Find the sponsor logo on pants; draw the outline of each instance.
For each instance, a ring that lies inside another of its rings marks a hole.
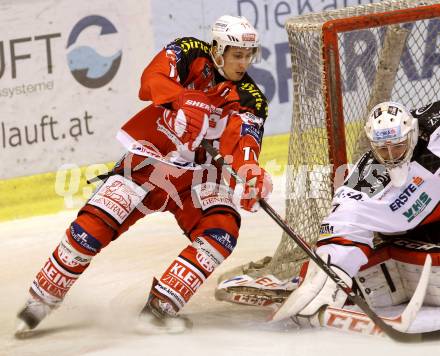
[[[143,199],[146,195],[146,193],[141,187],[121,176],[116,175],[109,178],[91,198],[87,203],[98,207],[110,214],[118,223],[122,224],[127,217]]]

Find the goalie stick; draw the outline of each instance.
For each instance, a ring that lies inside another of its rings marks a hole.
[[[280,216],[265,200],[261,199],[259,202],[261,207],[299,246],[339,287],[347,296],[349,300],[365,313],[378,328],[389,337],[400,342],[420,342],[425,340],[436,339],[440,338],[440,331],[413,333],[407,333],[394,328],[388,324],[373,311],[362,297],[356,295],[353,291],[320,257],[316,255],[313,249],[295,232],[287,224]],[[214,161],[225,168],[231,176],[235,179],[237,183],[245,184],[245,182],[224,159],[220,152],[215,148],[206,140],[202,140],[201,144],[212,157]]]
[[[381,329],[376,326],[368,316],[364,313],[352,310],[331,307],[327,307],[324,311],[320,311],[319,320],[321,325],[328,327],[346,331],[371,335],[376,335],[383,336]],[[426,292],[428,286],[432,263],[432,257],[428,254],[426,258],[422,272],[420,276],[418,284],[410,301],[402,313],[392,318],[381,317],[382,320],[391,325],[397,330],[404,333],[408,331],[423,303]]]

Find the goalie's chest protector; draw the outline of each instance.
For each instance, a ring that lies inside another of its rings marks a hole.
[[[407,182],[401,187],[395,187],[389,183],[382,191],[372,196],[346,186],[342,186],[336,191],[333,205],[343,208],[333,214],[333,219],[339,220],[339,224],[351,224],[367,230],[387,233],[400,232],[412,229],[426,221],[433,213],[438,214],[440,198],[440,179],[438,172],[432,173],[417,162],[413,161],[410,166]]]

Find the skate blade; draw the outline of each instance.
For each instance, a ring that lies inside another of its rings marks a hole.
[[[32,334],[32,329],[29,328],[29,327],[24,321],[20,320],[18,322],[14,336],[15,338],[20,339],[24,339],[28,337]]]
[[[171,319],[167,320],[166,326],[169,334],[180,334],[188,331],[192,329],[193,325],[192,321],[189,319],[181,317],[182,318]]]
[[[145,335],[175,334],[181,334],[188,331],[188,330],[192,329],[193,323],[189,319],[179,318],[171,318],[164,321],[160,321],[153,317],[154,318],[140,318],[137,323],[135,330],[137,333]]]

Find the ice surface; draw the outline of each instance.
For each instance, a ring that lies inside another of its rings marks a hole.
[[[299,330],[287,322],[269,324],[265,321],[271,310],[216,302],[214,292],[217,276],[235,266],[272,254],[280,239],[281,231],[264,212],[243,214],[243,225],[236,250],[199,290],[183,311],[194,323],[194,327],[190,332],[180,335],[145,336],[136,334],[133,327],[137,314],[143,305],[153,276],[159,276],[187,242],[170,214],[155,214],[145,218],[100,253],[93,261],[91,266],[73,287],[62,306],[42,322],[30,339],[14,340],[15,314],[27,298],[27,290],[32,279],[57,244],[67,226],[76,217],[73,210],[54,215],[0,223],[0,355],[50,355],[54,356],[73,355],[150,355],[206,356],[227,355],[252,356],[265,355],[288,356],[326,355],[349,356],[372,355],[410,355],[431,349],[437,352],[439,343],[433,342],[420,345],[402,345],[391,340],[344,333],[327,329]],[[271,202],[278,211],[283,212],[282,194]]]

